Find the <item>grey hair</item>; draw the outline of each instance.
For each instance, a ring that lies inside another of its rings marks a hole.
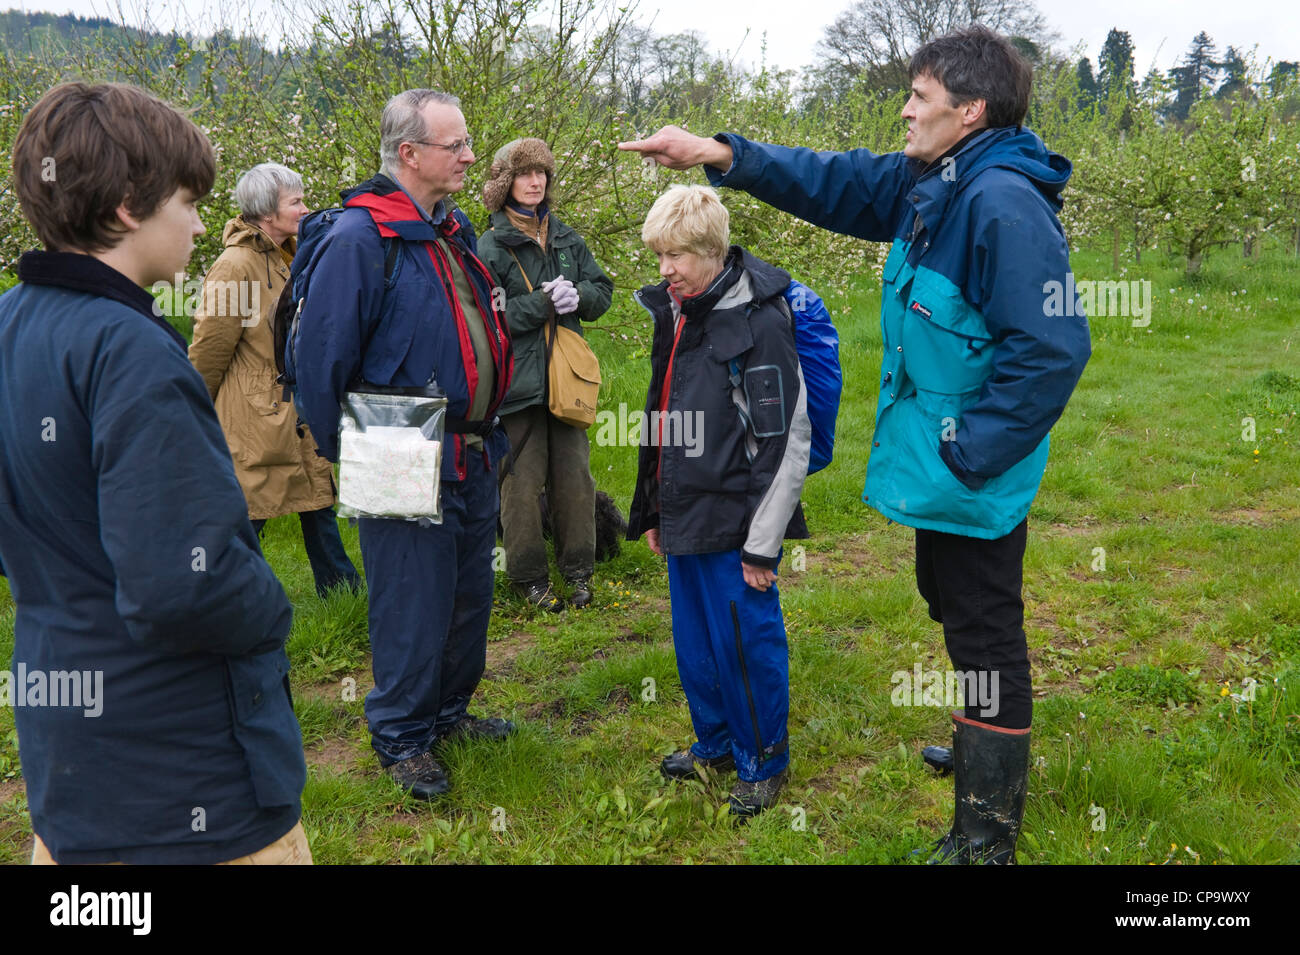
[[[380,152],[382,171],[391,178],[399,166],[398,149],[402,143],[421,140],[429,134],[420,111],[429,102],[460,108],[460,99],[454,95],[430,89],[419,88],[406,90],[396,94],[389,99],[382,113]]]
[[[304,188],[302,177],[292,169],[278,163],[268,162],[256,165],[242,175],[235,186],[234,198],[245,218],[254,221],[275,215],[278,209],[281,196],[284,192],[302,192]]]

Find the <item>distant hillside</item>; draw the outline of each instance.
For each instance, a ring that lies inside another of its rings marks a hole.
[[[87,18],[65,14],[60,15],[37,12],[26,12],[12,9],[0,13],[0,45],[18,52],[44,50],[52,47],[65,47],[74,42],[110,34],[122,34],[125,30],[114,21],[102,18]]]

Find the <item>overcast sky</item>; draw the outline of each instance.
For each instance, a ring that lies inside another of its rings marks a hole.
[[[1108,30],[1115,26],[1130,33],[1135,41],[1138,78],[1154,65],[1165,71],[1177,61],[1198,31],[1206,30],[1222,52],[1231,44],[1245,51],[1255,48],[1257,60],[1300,60],[1300,17],[1294,0],[1038,0],[1038,7],[1062,37],[1060,49],[1071,52],[1080,44],[1094,63]],[[768,62],[784,68],[800,68],[813,63],[813,49],[823,30],[852,0],[747,0],[709,3],[703,0],[639,0],[637,17],[665,34],[694,28],[704,34],[714,52],[731,52],[747,63],[757,63],[766,33]],[[177,22],[194,27],[220,16],[220,9],[246,11],[233,19],[261,24],[273,23],[272,4],[259,0],[145,0],[154,23],[168,28]],[[142,0],[32,0],[11,3],[15,8],[115,18],[119,2],[129,18],[142,8]],[[11,5],[0,0],[0,9]]]

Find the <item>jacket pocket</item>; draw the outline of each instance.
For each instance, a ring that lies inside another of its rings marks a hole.
[[[952,437],[960,425],[962,408],[970,404],[977,394],[953,395],[919,393],[897,402],[890,410],[886,438],[893,447],[894,466],[883,502],[919,521],[952,525],[953,533],[963,528],[985,532],[977,536],[1001,536],[1022,519],[1034,497],[1045,468],[1048,445],[1046,438],[1037,449],[1005,472],[987,481],[977,492],[970,489],[955,476],[938,453],[943,441]]]
[[[908,248],[910,244],[896,239],[892,245],[882,270],[882,284],[889,286],[894,284],[905,263]]]
[[[943,408],[923,407],[918,395],[911,395],[896,402],[887,412],[887,428],[880,440],[893,462],[888,486],[882,490],[883,502],[903,515],[920,521],[979,527],[981,506],[976,494],[956,479],[938,453],[946,428],[955,429],[961,420],[954,401],[950,415]]]
[[[226,658],[234,737],[244,752],[258,805],[263,808],[298,804],[306,776],[301,736],[289,696],[288,659],[284,649],[252,656]]]
[[[982,316],[966,302],[957,289],[921,272],[914,281],[902,322],[901,341],[907,373],[919,390],[954,395],[978,389],[991,372],[993,344]]]
[[[221,409],[233,419],[226,422],[232,456],[240,466],[254,468],[296,464],[301,460],[296,428],[297,415],[291,400],[284,399],[284,388],[266,376],[253,377],[241,375],[234,382],[240,398]]]
[[[541,332],[518,337],[514,342],[514,370],[510,391],[506,399],[506,405],[515,406],[525,403],[540,401],[543,394],[545,347]]]

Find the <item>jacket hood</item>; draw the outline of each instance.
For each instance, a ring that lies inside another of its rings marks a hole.
[[[988,131],[987,135],[975,138],[955,156],[957,175],[953,183],[959,192],[977,173],[988,168],[1003,168],[1023,174],[1053,207],[1059,210],[1063,204],[1061,194],[1072,173],[1072,164],[1066,157],[1050,151],[1036,134],[1024,127],[1004,127]],[[927,182],[934,178],[942,179],[942,170],[933,170],[923,178]]]
[[[272,240],[263,230],[249,222],[241,214],[229,220],[224,227],[222,239],[224,248],[245,247],[257,252],[267,253],[279,251]],[[284,247],[292,254],[296,251],[297,236],[288,238]]]
[[[381,197],[390,195],[394,193],[403,194],[402,190],[394,180],[382,173],[377,173],[373,176],[351,188],[340,191],[340,204],[347,207],[354,198],[367,194],[373,194]]]
[[[431,213],[433,228],[401,186],[383,173],[379,173],[349,190],[340,193],[341,205],[347,208],[364,208],[369,212],[383,238],[399,237],[408,241],[434,241],[440,237],[449,237],[459,231],[460,224],[455,216],[451,214],[452,207],[447,199],[440,200]]]
[[[762,302],[784,293],[789,286],[791,279],[789,273],[754,256],[747,250],[739,246],[732,246],[732,255],[739,253],[739,262],[749,275],[754,294],[753,301]]]

